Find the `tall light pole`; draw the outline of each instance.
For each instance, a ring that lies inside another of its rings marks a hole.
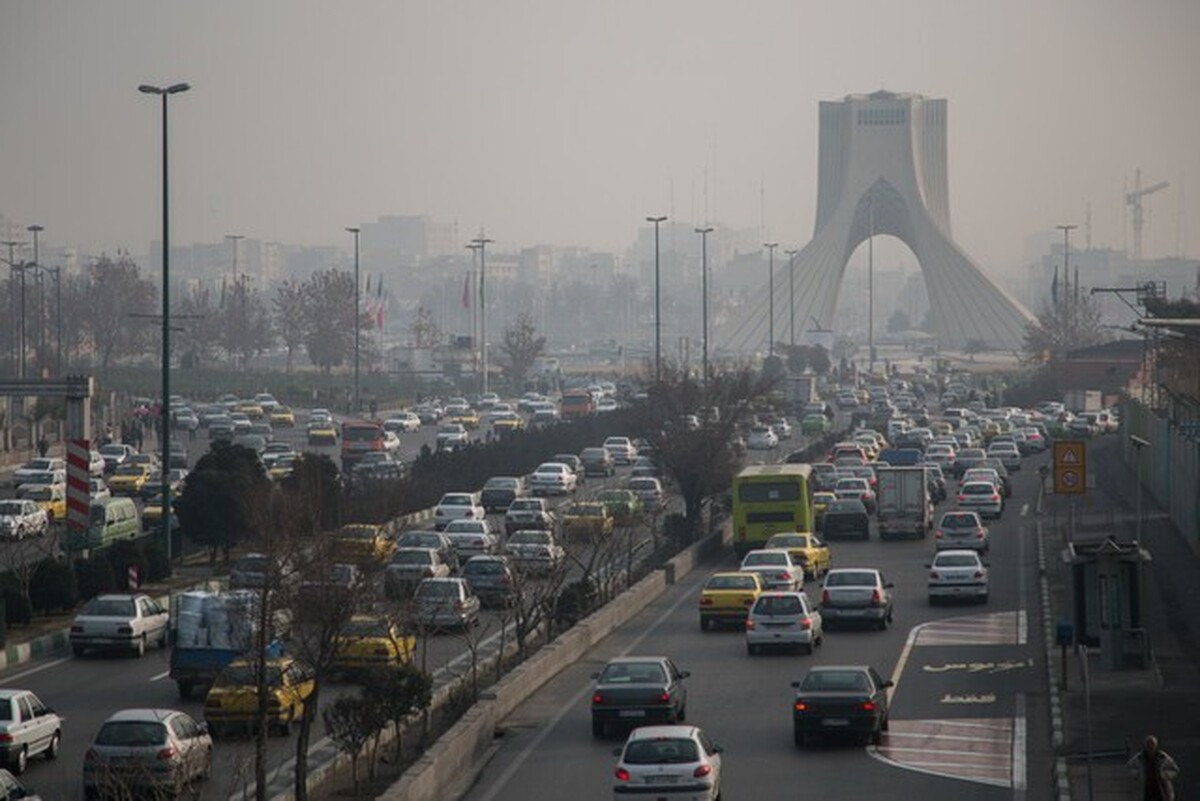
[[[481,393],[486,394],[489,390],[487,329],[486,324],[486,288],[485,284],[486,264],[486,246],[494,241],[481,235],[471,242],[478,248],[480,258],[479,289],[480,339],[482,379],[482,386]]]
[[[481,353],[479,345],[476,319],[479,303],[468,304],[476,285],[475,281],[477,258],[482,246],[473,241],[468,243],[465,247],[472,251],[472,265],[468,273],[467,282],[463,293],[464,305],[469,305],[470,311],[470,331],[472,355],[471,366],[473,371],[479,371]],[[479,376],[480,386],[482,386],[482,377]]]
[[[784,250],[789,259],[789,342],[791,347],[795,348],[795,327],[794,280],[795,258],[799,252],[798,249]]]
[[[655,378],[656,388],[661,380],[661,311],[660,288],[660,224],[668,219],[666,216],[647,216],[646,221],[654,224],[655,236]]]
[[[141,93],[161,96],[162,136],[162,313],[161,330],[162,350],[160,416],[161,472],[161,533],[165,546],[168,562],[172,560],[171,522],[172,514],[169,459],[170,426],[169,411],[170,385],[170,317],[169,294],[169,213],[168,102],[170,95],[187,91],[191,87],[186,83],[177,83],[163,88],[144,84],[138,87]]]
[[[768,338],[768,358],[774,357],[774,276],[773,267],[774,251],[778,246],[778,242],[770,242],[763,245],[768,251],[769,255],[769,315]]]
[[[25,274],[29,268],[37,269],[39,262],[39,234],[45,228],[38,224],[27,226],[27,230],[33,233],[33,263],[25,266],[22,272],[21,297],[21,316],[22,338],[21,347],[22,365],[21,376],[25,377],[27,372],[26,363],[27,338],[26,327],[26,281]],[[42,356],[39,350],[39,361]]]
[[[869,194],[868,199],[869,229],[868,244],[868,328],[869,372],[873,375],[876,358],[876,352],[874,338],[874,278],[873,255],[873,241],[875,232],[874,209],[874,194]]]
[[[707,235],[714,231],[713,227],[708,226],[701,228],[695,228],[695,233],[701,234],[702,246],[702,378],[707,383],[709,371],[708,361],[709,357],[709,326],[708,322],[709,302],[707,253]]]
[[[1137,488],[1135,534],[1135,540],[1140,544],[1142,540],[1143,512],[1143,497],[1144,493],[1142,480],[1143,476],[1143,450],[1149,448],[1150,444],[1147,440],[1130,434],[1129,441],[1135,447],[1137,459]]]
[[[237,268],[238,248],[238,241],[245,237],[241,235],[226,235],[225,238],[231,242],[232,252],[233,302],[236,306],[233,310],[234,324],[233,338],[234,342],[239,342],[244,332],[244,308],[239,300],[239,289]]]
[[[360,237],[361,229],[357,227],[346,227],[345,230],[353,235],[354,239],[354,367],[353,414],[358,415],[361,411],[360,384],[360,331],[361,325],[360,302]]]
[[[57,266],[50,269],[54,276],[55,281],[56,303],[56,335],[55,339],[56,343],[56,377],[62,377],[63,373],[62,354],[63,354],[62,343],[62,304],[61,281],[62,266]]]
[[[1063,304],[1069,303],[1070,298],[1069,265],[1069,237],[1070,231],[1076,229],[1077,225],[1060,224],[1055,227],[1063,232],[1064,236],[1064,253],[1063,290]]]

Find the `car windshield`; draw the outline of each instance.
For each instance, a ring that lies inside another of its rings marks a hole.
[[[803,606],[799,597],[792,595],[785,595],[781,596],[768,596],[759,598],[753,610],[755,614],[774,616],[775,615],[794,615],[803,613]]]
[[[699,761],[699,750],[696,743],[690,739],[656,737],[631,741],[624,752],[623,763],[637,765],[692,763]]]
[[[145,472],[141,466],[137,465],[127,465],[119,468],[115,471],[115,475],[122,476],[139,476],[144,474]]]
[[[632,479],[629,486],[632,490],[653,491],[657,491],[659,488],[657,481],[653,479]]]
[[[0,515],[12,515],[14,516],[23,514],[24,505],[19,502],[10,501],[6,502],[0,502]]]
[[[474,500],[472,496],[467,494],[457,494],[455,495],[446,495],[441,498],[440,505],[445,506],[474,506]]]
[[[865,674],[859,671],[822,670],[810,672],[803,681],[800,688],[801,691],[861,691],[865,692],[869,690],[869,683]]]
[[[757,588],[757,584],[754,578],[750,576],[722,576],[718,575],[709,579],[705,586],[705,589],[712,590],[752,590]]]
[[[743,562],[744,567],[764,565],[780,565],[787,563],[787,554],[777,553],[751,552],[745,558]]]
[[[427,565],[433,562],[431,554],[426,551],[417,550],[415,551],[401,551],[394,554],[391,558],[391,564],[398,565]]]
[[[386,621],[371,619],[350,620],[341,630],[342,636],[351,637],[368,637],[391,638],[393,634]]]
[[[89,602],[83,610],[83,614],[93,616],[131,618],[135,616],[134,602],[130,599],[114,599],[96,598]]]
[[[792,547],[803,548],[808,546],[806,538],[796,535],[775,535],[770,538],[767,543],[767,548],[784,547],[782,548]]]
[[[541,504],[539,500],[533,499],[518,499],[513,501],[512,505],[509,507],[509,511],[541,511]]]
[[[518,485],[518,480],[514,478],[491,478],[485,484],[483,489],[515,489]]]
[[[499,574],[504,572],[505,568],[503,563],[491,560],[469,560],[463,568],[463,574]]]
[[[656,663],[628,663],[618,662],[607,665],[599,678],[600,684],[631,684],[635,683],[650,684],[665,684],[665,674],[661,665]]]
[[[974,515],[947,515],[942,519],[941,528],[972,528],[977,527],[978,521]]]
[[[977,557],[973,554],[940,554],[935,560],[934,567],[938,568],[953,567],[976,567],[979,565]]]
[[[508,545],[527,544],[549,545],[551,541],[550,535],[544,532],[524,531],[518,531],[508,538]]]
[[[416,594],[418,598],[435,598],[440,599],[453,597],[457,598],[459,594],[459,589],[457,583],[450,581],[424,581],[418,587]]]
[[[401,547],[425,547],[438,548],[442,546],[442,541],[439,535],[431,532],[410,532],[403,535],[397,544]]]
[[[827,577],[825,583],[827,587],[862,586],[875,586],[877,582],[875,574],[869,571],[833,571]]]
[[[159,722],[149,721],[111,721],[104,724],[96,735],[95,744],[103,746],[143,747],[163,745],[166,741],[167,737],[165,725]]]

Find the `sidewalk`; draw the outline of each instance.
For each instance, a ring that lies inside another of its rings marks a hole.
[[[1071,798],[1098,801],[1138,798],[1133,778],[1125,767],[1126,755],[1137,751],[1148,733],[1157,735],[1164,750],[1173,756],[1182,770],[1175,789],[1179,800],[1200,798],[1200,613],[1200,556],[1191,551],[1167,515],[1146,495],[1142,547],[1150,552],[1152,561],[1144,570],[1146,583],[1144,620],[1154,657],[1150,669],[1105,671],[1095,650],[1089,654],[1091,736],[1089,745],[1088,700],[1085,696],[1081,655],[1068,653],[1068,691],[1062,694],[1064,742],[1059,755],[1066,756]],[[1120,439],[1109,437],[1093,439],[1088,445],[1089,477],[1095,484],[1077,503],[1076,542],[1101,541],[1112,535],[1120,542],[1132,542],[1136,534],[1136,472],[1120,460]],[[1071,500],[1050,494],[1045,499],[1042,516],[1054,620],[1071,618],[1070,575],[1059,555],[1066,544],[1066,526]]]

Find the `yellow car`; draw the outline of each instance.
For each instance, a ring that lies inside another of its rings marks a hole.
[[[723,624],[743,624],[749,611],[759,596],[765,589],[762,579],[757,573],[747,572],[720,572],[712,575],[706,582],[701,592],[699,600],[700,626],[704,631]]]
[[[447,417],[444,422],[451,424],[459,424],[468,430],[477,430],[480,424],[480,417],[477,412],[469,410],[453,414]]]
[[[273,462],[267,472],[269,477],[275,481],[281,481],[293,472],[298,456],[289,455],[277,459]]]
[[[316,423],[310,425],[307,432],[307,438],[309,446],[324,446],[337,444],[337,431],[331,423]]]
[[[24,497],[29,500],[35,501],[40,507],[46,511],[50,522],[63,521],[66,517],[66,503],[64,486],[57,485],[40,485],[33,487],[26,491]]]
[[[110,491],[114,494],[135,495],[140,494],[150,476],[150,468],[143,464],[127,464],[119,467],[107,481]]]
[[[358,564],[387,561],[395,547],[394,541],[385,535],[380,526],[368,524],[347,524],[334,534],[330,556],[334,562],[348,562]]]
[[[809,577],[817,578],[828,572],[831,566],[831,555],[828,547],[813,534],[805,532],[782,532],[771,536],[766,543],[765,548],[785,548],[791,553],[793,560],[802,566]]]
[[[814,527],[819,531],[826,510],[830,504],[837,500],[836,493],[829,491],[818,491],[813,493],[812,501],[814,520]]]
[[[597,502],[574,502],[567,508],[562,520],[562,524],[564,536],[568,537],[575,535],[587,537],[608,535],[612,533],[614,525],[613,516],[605,504]]]
[[[248,728],[253,726],[257,718],[257,689],[255,664],[249,659],[238,659],[228,665],[218,676],[207,696],[204,705],[204,716],[212,736],[218,737],[236,728]],[[267,725],[285,736],[290,734],[292,724],[303,716],[305,704],[314,689],[314,672],[307,665],[290,657],[267,659],[265,666],[268,696]]]
[[[525,428],[525,420],[516,413],[510,413],[492,419],[491,425],[493,430],[499,432],[517,431]]]
[[[283,406],[278,406],[271,411],[270,416],[270,423],[276,427],[285,427],[290,428],[295,426],[295,417],[294,413],[289,407]]]
[[[415,638],[411,635],[406,635],[391,621],[379,618],[355,615],[341,630],[334,641],[334,654],[331,666],[336,673],[353,674],[377,668],[399,667],[410,662],[415,644]]]
[[[244,414],[252,420],[258,420],[262,419],[264,415],[264,411],[260,403],[254,400],[244,400],[239,402],[234,411]]]

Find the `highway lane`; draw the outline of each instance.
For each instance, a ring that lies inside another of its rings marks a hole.
[[[616,738],[597,743],[590,734],[590,674],[619,654],[667,654],[691,673],[687,718],[706,729],[726,750],[725,797],[794,798],[810,792],[847,799],[967,797],[973,799],[1052,798],[1043,665],[1034,584],[1037,575],[1028,505],[1035,503],[1036,467],[1046,456],[1026,459],[1026,468],[1015,476],[1016,491],[1004,519],[992,526],[992,596],[987,605],[930,607],[926,598],[925,567],[933,552],[932,541],[834,542],[834,566],[880,566],[897,585],[896,624],[888,631],[834,629],[813,656],[786,654],[748,657],[738,632],[700,632],[695,605],[698,589],[712,569],[733,567],[733,555],[692,574],[523,704],[505,723],[500,745],[465,798],[471,801],[500,801],[544,797],[568,785],[575,800],[610,798]],[[884,676],[896,675],[890,731],[879,748],[831,744],[800,751],[792,743],[790,681],[800,678],[810,664],[873,664]]]

